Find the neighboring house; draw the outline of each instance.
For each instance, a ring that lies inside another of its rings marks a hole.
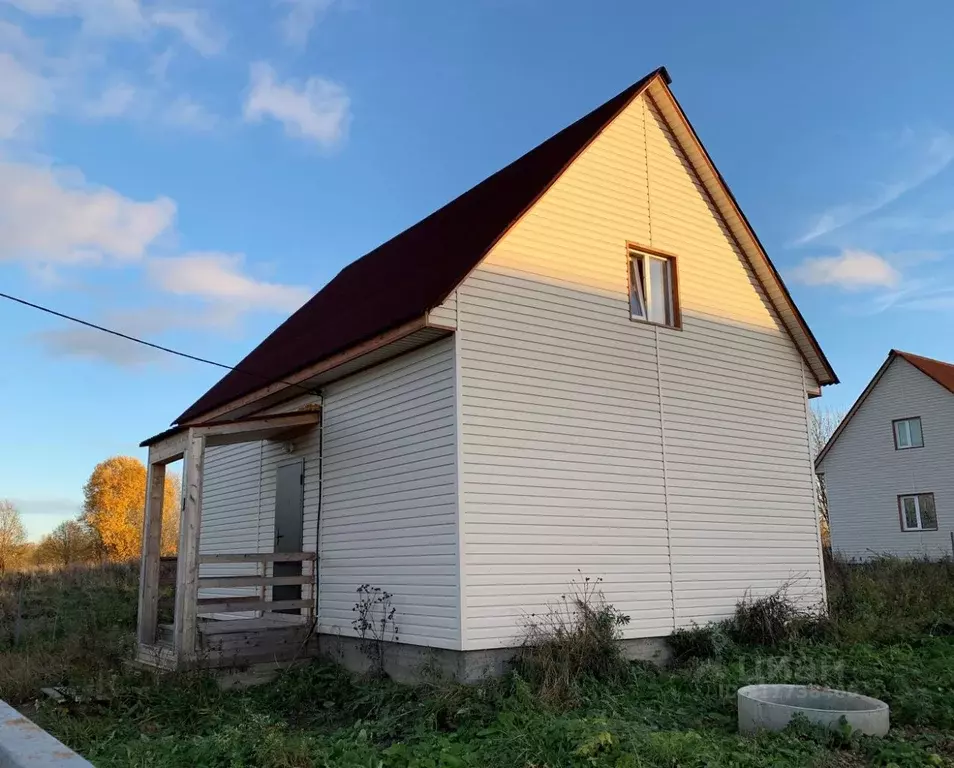
[[[827,491],[832,549],[850,558],[867,559],[880,555],[939,558],[952,555],[954,539],[954,365],[900,351],[893,350],[847,414],[817,458],[816,466]]]
[[[156,572],[146,545],[140,630],[141,656],[168,665],[188,665],[202,647],[226,657],[226,647],[202,642],[232,626],[253,629],[262,608],[316,611],[319,639],[338,638],[350,649],[357,586],[368,583],[392,593],[403,659],[415,659],[429,646],[463,678],[476,674],[471,660],[500,658],[518,642],[522,618],[566,594],[572,578],[600,577],[607,600],[632,618],[624,633],[633,644],[728,615],[746,591],[767,592],[794,578],[796,592],[816,602],[825,588],[807,423],[808,400],[837,379],[761,245],[672,94],[661,68],[343,271],[176,420],[176,427],[147,441],[154,484],[166,462],[185,455],[187,479],[179,557],[176,623],[165,634],[155,626]],[[280,587],[250,561],[275,548],[282,553]],[[300,551],[318,554],[316,606],[307,564],[303,577]],[[153,542],[157,511],[147,509],[146,542]],[[198,614],[253,619],[196,623]],[[237,553],[248,553],[245,563],[222,568]]]

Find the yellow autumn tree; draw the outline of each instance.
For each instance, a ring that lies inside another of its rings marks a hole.
[[[95,532],[104,555],[111,560],[125,560],[140,557],[147,474],[144,464],[135,457],[115,456],[97,464],[84,488],[83,521]],[[164,494],[162,536],[162,554],[174,554],[177,545],[180,496],[180,480],[170,473],[166,478]]]

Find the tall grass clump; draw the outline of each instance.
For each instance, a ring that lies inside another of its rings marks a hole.
[[[890,643],[904,641],[918,635],[954,635],[954,560],[938,561],[879,557],[863,562],[851,562],[828,553],[825,559],[830,618],[835,639],[846,642]]]
[[[607,602],[600,588],[601,578],[582,577],[571,583],[569,592],[561,596],[560,600],[549,605],[545,613],[527,615],[524,620],[522,640],[514,659],[514,670],[536,693],[544,702],[556,706],[570,705],[577,701],[581,684],[586,681],[615,682],[625,679],[628,673],[628,666],[619,643],[622,628],[631,619]]]
[[[117,664],[128,655],[136,622],[138,582],[138,566],[129,563],[11,573],[0,576],[0,698],[16,703],[36,696],[42,686],[69,684],[84,681]]]
[[[805,639],[816,639],[828,631],[828,621],[821,612],[810,610],[791,593],[793,582],[787,582],[773,592],[756,596],[748,591],[737,603],[733,614],[730,618],[700,626],[696,624],[676,630],[668,640],[676,665],[696,659],[713,659],[722,660],[736,648],[770,648]]]
[[[819,617],[807,609],[790,595],[791,583],[786,583],[772,593],[755,597],[750,593],[746,593],[736,606],[731,626],[735,641],[742,645],[772,647],[797,639],[805,633]]]

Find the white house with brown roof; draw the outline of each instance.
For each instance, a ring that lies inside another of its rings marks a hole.
[[[816,464],[827,491],[832,548],[846,557],[863,560],[882,555],[937,558],[954,556],[954,365],[893,349],[819,455]]]
[[[601,580],[606,599],[631,617],[625,638],[636,645],[667,636],[676,628],[726,617],[746,590],[766,592],[793,578],[806,599],[821,600],[824,586],[807,423],[808,401],[836,377],[774,267],[673,95],[665,69],[656,71],[425,219],[345,269],[177,420],[175,427],[147,441],[152,488],[161,489],[164,464],[184,455],[187,465],[174,624],[163,628],[156,619],[161,491],[149,495],[139,635],[141,659],[169,666],[286,657],[318,643],[351,648],[356,588],[367,583],[392,593],[402,659],[418,659],[425,648],[462,678],[517,644],[523,615],[544,610],[580,574]]]

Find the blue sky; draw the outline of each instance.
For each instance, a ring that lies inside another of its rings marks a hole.
[[[580,3],[560,0],[242,0],[0,0],[0,289],[207,358],[234,363],[336,271],[663,63],[674,77],[673,88],[774,260],[844,383],[825,392],[825,401],[839,410],[850,404],[892,347],[954,361],[954,102],[950,98],[954,6],[945,2],[888,2]],[[117,453],[138,453],[137,441],[162,429],[219,377],[216,370],[102,336],[7,302],[0,302],[0,416],[0,496],[16,500],[34,537],[78,511],[83,483],[97,461]]]

